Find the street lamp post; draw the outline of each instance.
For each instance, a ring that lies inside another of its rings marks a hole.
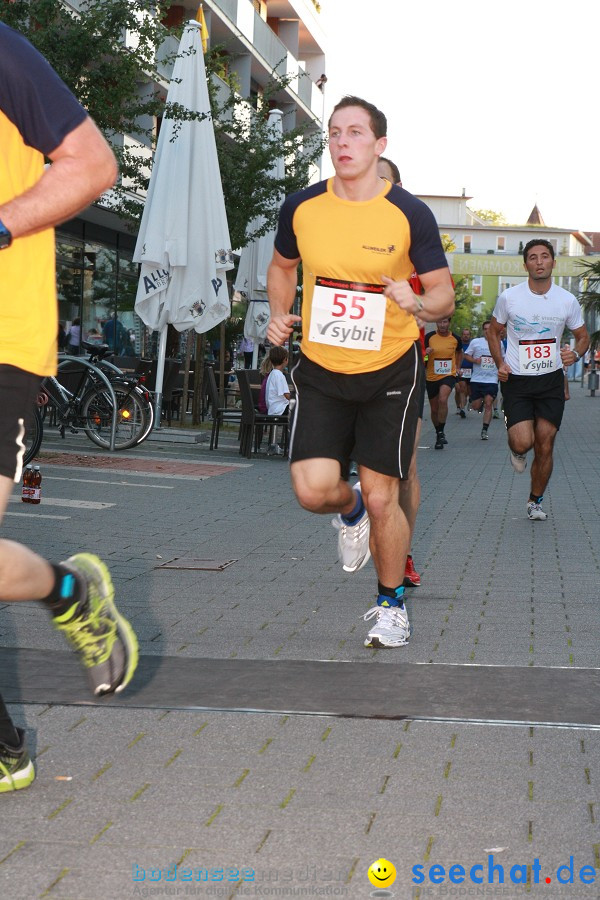
[[[324,121],[325,105],[325,86],[328,80],[326,75],[322,74],[316,82],[316,85],[322,93],[322,105],[321,128],[321,139],[323,142],[324,136],[324,129],[325,125]],[[322,152],[319,161],[319,180],[322,180]]]

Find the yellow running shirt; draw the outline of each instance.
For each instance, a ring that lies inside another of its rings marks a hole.
[[[287,260],[301,257],[303,265],[302,353],[314,362],[331,371],[350,374],[379,370],[399,359],[420,336],[416,320],[383,295],[382,274],[397,280],[408,280],[415,269],[419,275],[447,266],[436,221],[426,205],[405,190],[382,180],[382,190],[378,196],[366,202],[350,202],[337,197],[333,191],[333,178],[289,196],[281,208],[275,247]]]
[[[68,134],[84,120],[87,114],[46,61],[23,36],[0,22],[0,205],[7,203],[34,186],[43,174],[44,155],[53,152]],[[48,229],[33,235],[14,239],[10,247],[0,250],[0,364],[10,365],[41,376],[55,373],[57,363],[57,315],[54,229]]]
[[[427,334],[425,338],[425,345],[427,357],[426,376],[426,381],[438,381],[449,376],[456,376],[456,353],[462,350],[462,342],[459,336],[451,332],[444,336],[435,331]]]

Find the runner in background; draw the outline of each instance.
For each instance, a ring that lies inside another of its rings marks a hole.
[[[435,449],[443,449],[448,442],[444,432],[448,413],[448,399],[456,382],[456,374],[460,367],[463,356],[461,338],[450,331],[450,318],[446,317],[437,321],[437,331],[426,334],[425,345],[427,355],[426,378],[426,388],[430,404],[432,421],[436,432]]]
[[[527,280],[503,292],[498,298],[489,329],[489,346],[497,367],[502,389],[511,465],[517,473],[523,473],[527,465],[527,454],[532,448],[534,452],[531,470],[531,488],[527,505],[528,518],[535,521],[545,521],[548,515],[542,508],[542,500],[553,469],[553,449],[556,436],[561,424],[565,405],[564,368],[578,361],[590,345],[580,305],[574,295],[554,283],[552,276],[556,264],[554,248],[548,240],[538,238],[528,242],[523,251],[524,266],[528,274]],[[564,328],[569,328],[575,339],[575,348],[560,347]],[[507,351],[503,360],[500,343],[503,327],[507,330]]]
[[[466,411],[468,403],[469,389],[469,384],[472,373],[472,364],[463,356],[461,365],[457,373],[457,377],[455,387],[455,400],[457,409],[457,413],[462,419],[466,418]],[[461,333],[461,339],[463,355],[472,339],[472,333],[470,328],[464,328]]]

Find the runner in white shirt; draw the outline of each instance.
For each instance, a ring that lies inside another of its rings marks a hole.
[[[553,283],[552,273],[555,266],[554,249],[549,240],[533,239],[523,249],[524,266],[528,273],[528,280],[503,292],[498,298],[488,334],[490,350],[498,369],[498,376],[501,381],[511,463],[516,472],[522,473],[527,466],[526,453],[533,448],[534,454],[531,470],[531,491],[527,507],[528,517],[533,520],[544,520],[548,517],[540,505],[552,472],[554,440],[561,423],[565,403],[563,366],[573,365],[589,347],[589,337],[578,302],[572,294]],[[561,348],[561,337],[566,326],[575,338],[575,349]],[[500,338],[506,324],[508,341],[504,361],[501,354]]]
[[[480,439],[488,441],[488,429],[493,415],[493,403],[498,391],[498,370],[490,351],[487,337],[490,326],[490,320],[486,320],[482,325],[483,336],[472,340],[464,352],[463,360],[473,364],[472,373],[469,385],[469,400],[472,409],[479,411],[483,407],[483,424]]]

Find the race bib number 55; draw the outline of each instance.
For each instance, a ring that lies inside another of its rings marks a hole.
[[[384,289],[382,285],[364,284],[321,277],[317,277],[313,294],[309,335],[309,340],[316,342],[346,349],[377,350],[381,349],[386,310],[386,298],[383,293]]]

